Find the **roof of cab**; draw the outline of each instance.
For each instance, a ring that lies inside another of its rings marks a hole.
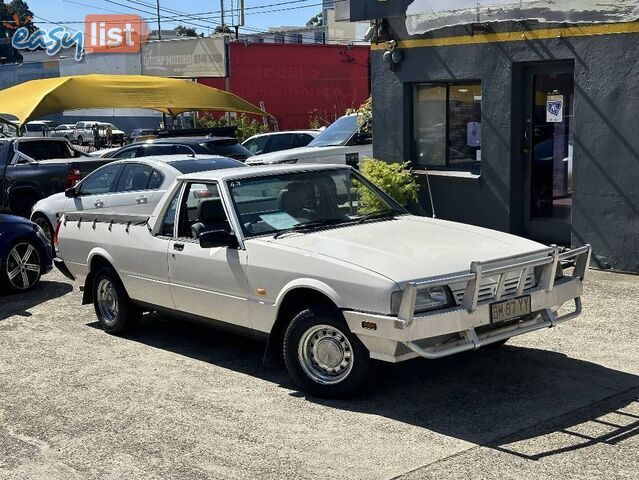
[[[231,179],[247,178],[278,174],[279,173],[290,173],[310,171],[316,171],[346,169],[351,169],[351,167],[343,164],[298,164],[296,165],[249,166],[242,168],[231,168],[222,170],[204,171],[180,176],[177,180],[196,181],[225,181]]]

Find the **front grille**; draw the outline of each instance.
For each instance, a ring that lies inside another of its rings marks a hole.
[[[478,303],[480,303],[491,300],[495,297],[496,289],[499,278],[497,277],[489,277],[482,280],[482,282],[478,296]],[[519,279],[519,272],[514,272],[507,276],[502,293],[503,298],[516,293]],[[459,284],[450,286],[457,305],[461,304],[466,288],[466,284]],[[524,290],[525,291],[534,287],[534,273],[530,272],[526,279]]]

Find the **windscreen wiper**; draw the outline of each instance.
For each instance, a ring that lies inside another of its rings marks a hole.
[[[344,222],[344,219],[334,218],[332,219],[323,219],[315,220],[304,222],[297,224],[290,228],[279,231],[275,234],[273,238],[275,239],[285,234],[292,232],[310,230],[317,228],[339,224]]]
[[[383,210],[369,214],[363,216],[358,219],[358,223],[363,223],[367,221],[388,218],[393,218],[401,213],[391,209],[386,209],[388,210]]]

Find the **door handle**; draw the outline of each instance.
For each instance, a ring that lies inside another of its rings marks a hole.
[[[146,196],[140,196],[136,198],[136,202],[139,204],[144,204],[148,203],[148,200]]]
[[[179,251],[183,251],[184,247],[184,244],[182,243],[174,243],[173,246],[174,250]]]
[[[97,200],[94,202],[94,206],[97,208],[103,208],[104,204],[102,200]]]

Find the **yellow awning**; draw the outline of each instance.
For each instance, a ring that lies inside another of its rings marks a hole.
[[[174,115],[189,111],[204,111],[237,112],[266,116],[270,115],[234,94],[186,80],[138,75],[104,75],[94,74],[53,78],[29,81],[0,91],[0,114],[9,114],[17,117],[21,125],[29,121],[49,114],[81,109],[104,108],[136,108],[151,109]]]

